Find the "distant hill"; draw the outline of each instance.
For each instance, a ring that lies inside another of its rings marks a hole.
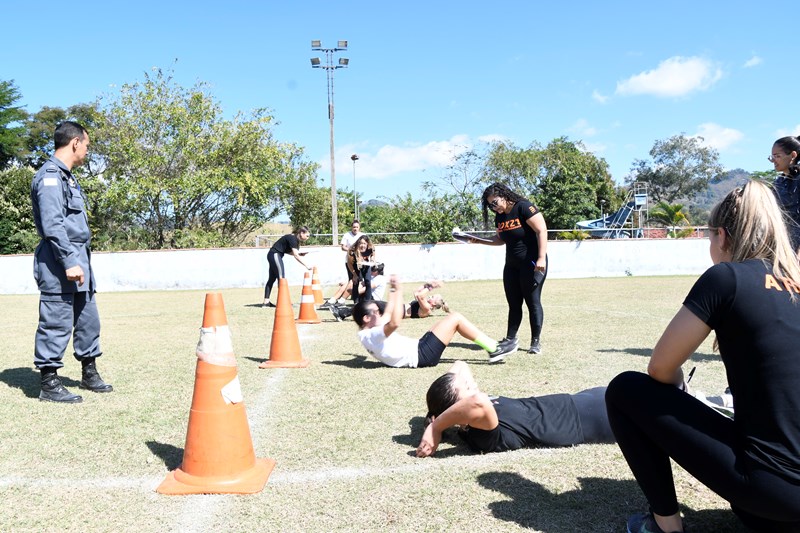
[[[743,169],[734,169],[722,174],[717,178],[711,181],[707,190],[697,195],[691,200],[680,202],[692,206],[697,209],[709,210],[724,198],[730,191],[736,187],[744,184],[750,178],[751,174]]]
[[[677,202],[685,206],[685,212],[689,220],[690,224],[697,226],[704,226],[707,222],[711,209],[725,197],[732,189],[745,183],[751,177],[750,173],[742,169],[733,169],[722,174],[718,177],[710,181],[707,190],[689,199],[682,199]]]

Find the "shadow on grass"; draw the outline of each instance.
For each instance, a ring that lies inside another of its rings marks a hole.
[[[399,444],[409,446],[414,448],[407,453],[411,456],[416,456],[416,449],[422,437],[425,427],[425,416],[412,417],[409,423],[409,434],[396,435],[392,437],[393,441]],[[473,454],[463,440],[458,437],[457,430],[450,428],[443,433],[442,442],[454,445],[451,447],[439,448],[433,457],[436,458],[443,458],[460,455],[468,455]]]
[[[478,476],[477,480],[484,488],[501,493],[510,498],[490,503],[488,508],[497,519],[516,523],[525,528],[551,533],[572,533],[576,531],[617,531],[624,530],[627,517],[647,509],[647,504],[635,480],[618,480],[602,478],[579,478],[580,488],[560,493],[553,493],[539,484],[513,472],[488,472]],[[682,508],[688,526],[697,531],[720,531],[733,532],[746,531],[732,512],[720,509],[697,511],[687,508]]]
[[[641,356],[650,357],[652,353],[652,348],[609,348],[607,349],[598,349],[595,351],[602,353],[624,353]],[[720,355],[712,353],[707,354],[701,353],[694,353],[691,357],[692,361],[700,362],[711,361],[720,361]]]
[[[9,387],[16,388],[22,391],[25,396],[31,398],[38,398],[40,390],[41,377],[39,372],[29,367],[19,367],[6,369],[0,372],[0,381],[6,383]],[[80,382],[59,374],[59,377],[66,388],[77,387]]]
[[[258,357],[256,356],[243,356],[240,358],[245,359],[259,364],[269,359],[269,353],[268,353],[263,356]]]
[[[323,364],[334,365],[357,369],[366,369],[387,368],[387,366],[379,362],[362,355],[350,353],[351,354],[342,354],[352,356],[353,358],[349,360],[324,360],[320,362]]]
[[[146,441],[147,446],[153,454],[161,459],[168,470],[171,471],[181,466],[183,455],[183,449],[172,445],[153,441]]]

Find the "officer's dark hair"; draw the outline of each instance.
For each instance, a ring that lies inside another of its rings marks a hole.
[[[87,130],[79,123],[72,121],[63,121],[56,126],[54,134],[54,141],[55,149],[58,149],[68,145],[74,138],[78,138],[82,140],[87,133]]]
[[[306,233],[310,234],[310,229],[306,226],[298,226],[293,233],[298,236],[300,233]]]

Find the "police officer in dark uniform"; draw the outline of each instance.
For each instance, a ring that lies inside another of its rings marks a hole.
[[[41,385],[40,400],[67,403],[77,403],[83,401],[81,396],[73,394],[64,387],[57,374],[69,341],[73,337],[74,356],[82,363],[82,377],[79,388],[97,392],[111,392],[114,388],[102,380],[96,369],[96,358],[102,354],[99,341],[100,321],[95,299],[95,280],[90,261],[90,232],[81,189],[71,170],[84,162],[88,151],[89,137],[85,128],[76,122],[64,121],[56,127],[54,136],[55,152],[33,177],[31,188],[31,197],[35,224],[40,238],[34,257],[34,275],[40,291],[39,322],[35,337],[34,365],[41,373]]]

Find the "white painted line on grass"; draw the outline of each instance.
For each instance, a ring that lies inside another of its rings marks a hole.
[[[294,484],[323,483],[364,478],[381,477],[442,471],[518,464],[521,457],[550,455],[558,453],[558,449],[539,448],[520,450],[512,452],[477,455],[460,455],[444,458],[433,457],[419,460],[411,464],[389,467],[351,467],[316,469],[311,471],[275,472],[271,475],[267,486],[275,484],[289,485]],[[58,487],[64,489],[72,488],[103,489],[137,489],[146,492],[153,492],[163,479],[159,477],[145,477],[139,478],[119,477],[78,479],[60,478],[56,479],[28,478],[17,476],[0,477],[0,488],[37,488]],[[222,500],[200,500],[194,495],[183,509],[183,514],[195,521],[200,511],[208,518],[213,518],[214,514],[213,510]]]

